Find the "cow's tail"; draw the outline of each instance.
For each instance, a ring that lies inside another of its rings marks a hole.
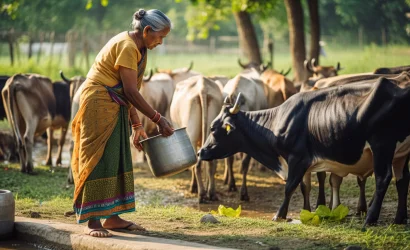
[[[202,77],[198,80],[201,81],[196,84],[199,86],[201,86],[200,97],[201,106],[202,116],[202,123],[201,121],[202,127],[202,137],[201,146],[203,146],[204,145],[208,135],[208,114],[207,91],[204,80],[206,80]]]
[[[7,105],[7,114],[9,122],[12,127],[18,145],[17,146],[19,149],[24,143],[24,142],[20,133],[19,127],[18,112],[18,107],[16,99],[17,85],[16,87],[15,77],[8,79],[13,82],[8,86],[9,92],[8,90]]]

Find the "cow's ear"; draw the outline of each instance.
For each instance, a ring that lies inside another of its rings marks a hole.
[[[233,123],[228,120],[226,122],[225,120],[223,127],[226,131],[228,135],[233,132],[236,128],[234,124],[233,126]]]

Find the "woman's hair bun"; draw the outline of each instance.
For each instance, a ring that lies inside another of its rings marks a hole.
[[[140,9],[134,13],[134,18],[138,20],[140,20],[145,16],[146,12],[144,9]]]

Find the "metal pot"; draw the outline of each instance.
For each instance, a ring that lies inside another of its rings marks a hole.
[[[8,190],[0,190],[0,239],[5,239],[11,237],[13,232],[14,227],[15,215],[15,204],[13,194]]]
[[[194,165],[197,161],[196,153],[186,132],[186,128],[175,129],[173,136],[165,137],[160,135],[141,141],[150,169],[155,177],[163,177],[176,174]]]

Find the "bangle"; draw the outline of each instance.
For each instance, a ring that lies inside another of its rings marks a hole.
[[[151,119],[152,122],[157,123],[158,123],[161,117],[161,114],[159,112],[155,111],[156,113],[155,114]]]
[[[161,118],[161,114],[159,113],[158,112],[158,116],[153,119],[152,118],[152,122],[153,122],[157,124],[160,120]]]
[[[138,122],[139,123],[132,124],[132,128],[138,128],[143,126],[142,123]]]
[[[158,112],[155,110],[154,109],[155,113],[154,116],[149,119],[152,120],[157,116]]]

